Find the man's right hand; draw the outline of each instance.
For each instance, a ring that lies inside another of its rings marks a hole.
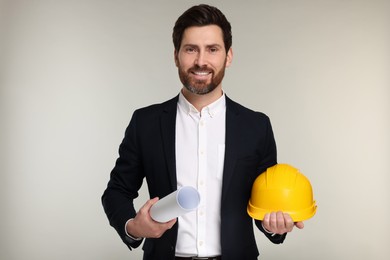
[[[132,221],[127,221],[126,229],[129,234],[134,237],[141,238],[158,238],[162,236],[168,229],[171,229],[177,220],[176,218],[164,223],[157,222],[152,219],[149,212],[151,207],[160,199],[157,197],[147,201],[141,208],[136,215]]]

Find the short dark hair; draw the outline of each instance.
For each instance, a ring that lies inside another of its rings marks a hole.
[[[197,26],[216,25],[220,27],[223,33],[224,43],[226,51],[227,53],[232,45],[232,39],[231,26],[229,22],[226,18],[224,14],[217,8],[206,4],[201,4],[190,8],[181,15],[177,20],[173,29],[173,33],[172,35],[174,47],[177,52],[180,48],[182,39],[184,31],[189,27],[193,26]]]

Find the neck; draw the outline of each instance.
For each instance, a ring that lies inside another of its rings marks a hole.
[[[184,87],[181,89],[182,93],[187,100],[199,111],[200,111],[205,107],[217,100],[223,95],[222,87],[220,85],[211,92],[203,95],[195,94],[191,92]]]

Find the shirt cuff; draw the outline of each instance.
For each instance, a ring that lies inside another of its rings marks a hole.
[[[268,231],[264,226],[262,221],[261,224],[261,225],[265,232],[271,235],[271,236],[275,236],[276,234],[275,233]]]

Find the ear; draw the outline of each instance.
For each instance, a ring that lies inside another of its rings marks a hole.
[[[179,64],[178,59],[178,53],[176,49],[174,51],[174,61],[177,68]]]
[[[233,52],[232,48],[230,48],[227,53],[226,62],[225,66],[226,68],[230,66],[232,62],[233,58]]]

